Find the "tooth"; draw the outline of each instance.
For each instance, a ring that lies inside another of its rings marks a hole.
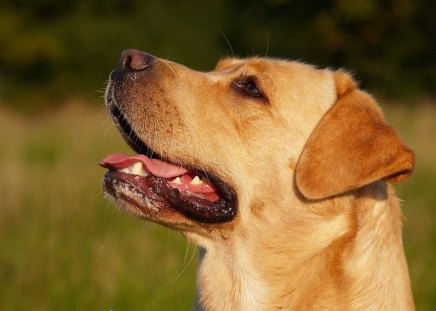
[[[136,175],[145,176],[145,173],[143,169],[143,165],[142,162],[135,162],[134,164],[130,166],[131,173]]]
[[[176,177],[175,179],[171,181],[172,183],[181,184],[182,182],[180,177]]]
[[[142,176],[146,176],[147,175],[145,169],[144,171],[142,162],[138,162],[140,161],[134,163],[128,167],[121,169],[120,172],[136,175]]]
[[[191,181],[190,183],[196,185],[201,184],[204,182],[197,176],[195,176]]]

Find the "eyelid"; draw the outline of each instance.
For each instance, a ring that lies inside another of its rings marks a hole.
[[[231,84],[235,87],[242,88],[246,85],[247,82],[244,82],[238,80],[236,81],[235,81]]]
[[[245,88],[249,83],[253,83],[258,91],[260,95],[261,96],[252,96],[255,97],[262,98],[265,96],[264,95],[259,85],[257,77],[253,76],[242,76],[232,82],[232,86],[238,89],[243,91],[246,95],[250,96],[250,94],[248,94],[245,92]]]
[[[246,84],[250,82],[254,82],[257,85],[258,80],[256,76],[249,75],[245,76],[242,75],[236,79],[235,80],[236,83]]]

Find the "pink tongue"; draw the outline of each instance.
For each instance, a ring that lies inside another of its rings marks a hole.
[[[152,174],[158,177],[167,178],[173,178],[184,174],[188,172],[188,170],[184,168],[174,165],[168,163],[157,159],[151,159],[143,155],[130,156],[120,153],[109,155],[100,161],[99,165],[106,168],[119,170],[128,167],[134,163],[139,161],[143,163],[146,170]]]

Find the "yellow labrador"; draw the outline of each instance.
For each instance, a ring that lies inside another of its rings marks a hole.
[[[137,155],[111,154],[99,163],[109,169],[103,181],[106,195],[128,212],[178,230],[202,248],[197,280],[198,297],[194,309],[202,310],[413,310],[414,306],[401,235],[401,214],[399,202],[389,182],[402,181],[412,173],[414,166],[414,155],[404,144],[400,137],[385,121],[377,104],[371,96],[358,88],[352,78],[345,72],[320,69],[298,62],[261,58],[223,59],[211,73],[194,71],[182,65],[158,58],[137,50],[127,50],[122,53],[117,69],[112,72],[106,95],[107,107],[121,133]]]

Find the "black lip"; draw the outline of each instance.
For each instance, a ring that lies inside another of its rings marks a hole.
[[[109,109],[113,119],[121,133],[123,137],[132,149],[139,154],[143,154],[150,158],[160,158],[160,156],[156,153],[143,142],[136,134],[124,115],[118,107],[112,104]]]
[[[104,182],[109,193],[118,198],[116,190],[114,188],[113,182],[123,183],[132,187],[154,201],[165,202],[173,209],[180,212],[191,219],[205,223],[221,223],[230,221],[234,218],[236,210],[231,202],[223,199],[213,202],[208,201],[204,199],[192,197],[190,198],[185,197],[179,190],[170,186],[166,179],[150,175],[145,177],[128,174],[117,171],[109,171],[105,176]],[[142,206],[138,207],[144,212]],[[132,204],[138,205],[137,202]],[[122,199],[127,200],[123,196]]]
[[[237,198],[236,194],[230,186],[212,173],[203,171],[189,166],[186,168],[197,173],[202,176],[207,176],[207,179],[217,187],[221,199],[210,204],[206,204],[206,200],[202,203],[197,201],[188,201],[182,198],[180,191],[176,189],[170,193],[169,201],[170,205],[175,209],[192,219],[205,223],[222,223],[230,221],[234,218],[236,214]],[[121,110],[115,104],[109,104],[109,110],[117,127],[128,144],[135,152],[145,155],[150,158],[162,159],[162,157],[144,143],[137,135]],[[115,175],[110,172],[105,177],[115,178]],[[155,179],[161,179],[157,177]]]

